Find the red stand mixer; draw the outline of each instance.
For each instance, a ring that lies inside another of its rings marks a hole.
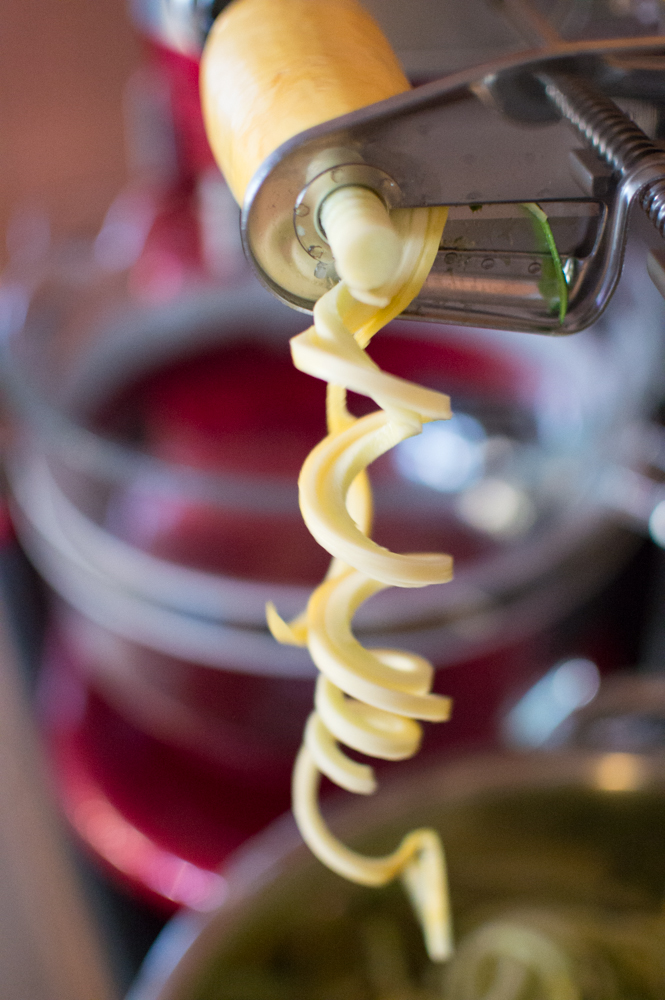
[[[80,835],[116,872],[155,897],[204,909],[216,903],[220,886],[216,870],[230,851],[288,806],[290,768],[311,702],[314,671],[302,651],[279,648],[264,629],[263,604],[273,598],[284,613],[299,611],[327,561],[300,525],[295,486],[297,468],[322,429],[323,387],[289,368],[287,340],[308,322],[271,299],[253,278],[240,248],[237,210],[211,158],[198,109],[197,47],[217,7],[173,2],[137,9],[147,34],[145,66],[129,87],[138,179],[114,203],[93,245],[85,248],[88,281],[75,288],[61,261],[54,259],[26,293],[26,322],[4,346],[10,384],[25,427],[11,468],[17,519],[28,552],[60,598],[53,606],[42,688],[45,721],[65,808]],[[268,203],[288,216],[303,199],[305,163],[321,142],[359,143],[367,160],[394,176],[403,204],[433,203],[445,130],[460,153],[436,189],[452,215],[431,277],[406,317],[377,342],[373,357],[387,370],[452,393],[459,416],[443,442],[425,435],[420,453],[407,442],[376,465],[377,533],[407,549],[452,549],[459,568],[451,589],[385,594],[359,615],[359,630],[421,652],[441,668],[437,688],[456,697],[454,721],[427,736],[424,755],[498,742],[503,712],[558,660],[583,654],[605,671],[624,665],[621,630],[602,613],[571,622],[638,547],[630,526],[644,525],[665,494],[646,474],[661,439],[648,419],[662,392],[662,303],[640,259],[659,236],[638,219],[622,282],[606,314],[600,315],[619,278],[630,204],[650,185],[656,202],[662,156],[653,137],[639,165],[620,163],[630,125],[618,118],[614,171],[567,124],[583,83],[601,109],[609,93],[659,136],[660,37],[599,38],[592,24],[571,38],[548,37],[538,4],[503,4],[475,39],[471,17],[453,11],[463,43],[445,50],[411,49],[404,59],[415,81],[433,81],[348,121],[328,123],[287,144],[258,177],[242,213],[242,236],[255,272],[283,301],[305,310],[333,277],[329,261],[284,287],[260,238]],[[570,287],[570,306],[562,328],[538,292],[540,254],[519,202],[549,201],[550,221]],[[487,143],[488,128],[513,159],[500,171],[469,167],[473,142]],[[566,342],[505,331],[573,332],[596,320],[592,329]],[[526,54],[514,22],[519,22],[548,45]],[[418,132],[420,172],[406,168]],[[454,453],[458,479],[436,455]],[[294,227],[294,253],[310,253]],[[50,293],[60,287],[58,316]],[[650,270],[660,280],[657,253]],[[423,317],[448,326],[416,324]]]

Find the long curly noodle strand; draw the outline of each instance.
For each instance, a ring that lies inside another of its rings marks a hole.
[[[412,830],[390,856],[368,858],[349,849],[330,833],[319,811],[318,794],[321,773],[352,793],[371,794],[377,788],[373,769],[348,757],[339,745],[382,759],[401,760],[416,754],[422,737],[418,720],[445,721],[450,715],[450,699],[430,693],[434,669],[423,657],[394,649],[366,649],[354,637],[351,626],[356,609],[369,597],[388,586],[419,587],[451,580],[453,562],[448,554],[395,554],[370,539],[372,504],[366,467],[401,441],[420,432],[424,422],[451,417],[448,397],[381,371],[364,350],[374,333],[400,313],[419,291],[433,263],[447,215],[447,209],[399,209],[391,217],[399,237],[402,257],[394,279],[372,296],[382,307],[354,298],[344,280],[323,296],[316,305],[313,326],[290,342],[296,368],[329,382],[327,400],[328,434],[306,459],[299,480],[301,512],[312,535],[334,557],[325,579],[312,595],[305,613],[288,625],[269,604],[268,624],[278,641],[307,646],[320,674],[316,689],[315,708],[308,721],[293,777],[293,811],[304,839],[315,855],[338,874],[364,885],[381,886],[401,875],[421,923],[430,957],[442,961],[452,952],[444,854],[438,835],[430,829]],[[346,391],[350,389],[373,399],[381,409],[357,420],[346,409]]]

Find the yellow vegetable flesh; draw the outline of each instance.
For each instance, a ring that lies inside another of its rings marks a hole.
[[[235,0],[214,23],[207,41],[201,67],[202,106],[207,134],[216,159],[237,202],[242,204],[248,183],[263,161],[279,146],[301,131],[410,89],[409,84],[394,53],[378,26],[355,0]]]
[[[371,541],[371,492],[365,468],[376,458],[407,437],[421,432],[423,422],[450,417],[449,398],[381,371],[364,351],[372,336],[416,297],[435,259],[447,213],[447,209],[405,209],[392,212],[391,225],[396,238],[389,267],[372,271],[360,255],[349,267],[345,279],[325,294],[315,306],[313,326],[290,342],[295,366],[328,382],[328,435],[307,458],[299,479],[301,512],[313,536],[334,556],[325,580],[312,596],[305,613],[289,624],[269,605],[268,623],[278,641],[307,646],[321,674],[317,687],[316,710],[310,717],[293,775],[293,810],[306,843],[325,864],[351,880],[378,887],[401,875],[420,921],[431,958],[442,961],[452,952],[444,855],[438,835],[432,830],[413,830],[392,855],[374,859],[352,852],[329,832],[318,808],[318,788],[321,772],[349,791],[370,795],[376,786],[372,768],[345,756],[339,744],[382,759],[403,759],[417,752],[421,734],[417,720],[444,721],[450,713],[449,699],[429,693],[434,669],[424,658],[398,650],[365,650],[351,632],[352,616],[365,598],[388,586],[419,587],[451,579],[451,557],[438,554],[401,555]],[[409,87],[394,55],[377,26],[354,0],[237,0],[215,23],[203,60],[202,89],[206,125],[213,150],[237,199],[241,200],[254,171],[277,146],[308,127],[395,94]],[[329,218],[342,235],[330,245],[344,245],[344,233],[354,231],[362,243],[365,207],[368,228],[375,224],[374,205],[363,196],[356,212],[352,187],[346,201],[339,200]],[[357,420],[346,409],[346,389],[369,395],[381,409]]]
[[[376,289],[395,275],[401,256],[400,240],[385,205],[375,193],[365,187],[347,186],[334,191],[324,200],[320,210],[320,220],[334,255],[337,273],[341,279],[345,280],[355,295],[369,304],[383,306],[387,305],[387,300],[376,293]]]

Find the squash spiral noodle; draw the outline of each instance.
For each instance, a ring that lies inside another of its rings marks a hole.
[[[292,360],[298,369],[329,382],[327,398],[328,434],[306,459],[299,480],[301,512],[312,535],[333,557],[327,576],[310,598],[305,613],[287,624],[270,604],[267,609],[268,625],[278,641],[307,647],[320,673],[316,688],[315,711],[310,715],[294,770],[292,807],[303,838],[316,856],[335,872],[362,885],[381,886],[401,876],[422,926],[428,951],[433,960],[445,960],[452,950],[444,854],[438,835],[431,829],[412,830],[393,853],[383,857],[365,857],[349,849],[329,832],[318,808],[318,792],[321,773],[352,793],[371,794],[377,786],[372,767],[349,758],[340,748],[341,744],[367,755],[389,760],[405,759],[417,753],[422,735],[418,720],[445,721],[450,715],[450,699],[430,693],[434,667],[419,655],[392,649],[366,649],[355,639],[350,625],[360,603],[387,586],[420,587],[452,579],[452,557],[439,554],[396,554],[370,540],[372,502],[366,466],[401,441],[420,432],[424,422],[451,417],[448,397],[381,371],[364,351],[374,333],[400,313],[419,291],[433,263],[447,214],[446,208],[396,210],[390,215],[400,240],[401,259],[393,280],[372,293],[379,306],[356,300],[343,280],[319,299],[314,311],[314,326],[291,340]],[[381,409],[356,420],[345,407],[348,389],[371,397]]]

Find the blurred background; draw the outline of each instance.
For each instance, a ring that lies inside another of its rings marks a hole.
[[[0,208],[1,227],[4,234],[12,215],[20,208],[46,212],[56,232],[98,227],[109,204],[127,176],[124,111],[124,92],[129,77],[139,63],[140,49],[124,4],[109,0],[93,5],[73,0],[56,8],[45,4],[38,12],[12,0],[3,9],[0,117],[2,136]],[[3,263],[7,259],[3,240]]]
[[[0,736],[13,781],[0,786],[7,803],[32,787],[34,812],[6,809],[10,863],[26,868],[4,908],[23,907],[27,931],[0,961],[13,985],[24,962],[19,943],[42,952],[43,976],[2,995],[82,998],[94,979],[102,997],[127,987],[155,933],[179,905],[207,913],[224,895],[223,865],[234,850],[288,807],[290,768],[311,703],[315,673],[303,651],[276,646],[264,627],[264,601],[273,599],[284,616],[298,613],[327,563],[299,521],[295,480],[304,455],[323,433],[323,388],[290,368],[287,339],[308,324],[261,289],[242,257],[238,212],[210,156],[198,109],[196,36],[183,29],[176,3],[68,0],[39,10],[5,0],[0,38],[0,299],[4,500],[0,557],[8,694]],[[646,254],[659,243],[642,217],[633,219],[624,275],[611,307],[593,329],[568,339],[396,323],[373,354],[382,367],[452,394],[456,417],[376,462],[377,538],[401,550],[453,550],[458,574],[450,587],[382,595],[359,614],[358,629],[369,641],[417,650],[439,667],[435,689],[455,697],[453,721],[428,731],[420,761],[442,762],[472,750],[543,749],[571,741],[616,750],[661,750],[665,700],[621,683],[658,679],[665,654],[665,481],[664,302],[645,271]],[[368,4],[398,45],[415,82],[524,47],[511,3],[513,21],[489,5],[396,4],[375,0]],[[663,5],[649,2],[561,3],[547,11],[567,38],[662,33]],[[625,107],[655,140],[665,140],[665,86],[645,100],[624,94]],[[82,948],[94,958],[83,976],[66,948],[39,946],[63,914],[62,941],[100,924],[103,938]],[[41,920],[25,901],[59,870]],[[43,840],[24,850],[26,826],[43,830]],[[35,728],[46,752],[46,774],[30,734]],[[616,675],[622,678],[611,696],[597,694]],[[73,856],[83,897],[67,873]],[[48,975],[60,976],[61,993],[49,992]]]

